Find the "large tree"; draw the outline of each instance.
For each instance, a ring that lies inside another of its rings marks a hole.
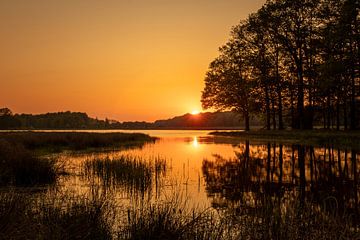
[[[335,128],[339,130],[342,123],[346,129],[349,124],[351,129],[357,128],[359,116],[357,98],[360,94],[360,68],[359,1],[351,0],[268,0],[263,7],[233,28],[228,43],[221,48],[219,57],[212,62],[205,80],[206,84],[202,97],[203,108],[213,108],[218,110],[231,109],[242,113],[246,120],[251,112],[261,109],[264,113],[266,129],[270,129],[272,121],[273,128],[283,129],[285,121],[290,122],[289,115],[291,120],[291,127],[302,129],[312,128],[314,123],[321,124],[321,118],[325,128]]]
[[[220,56],[215,59],[210,65],[205,80],[205,87],[202,93],[202,97],[201,101],[204,109],[212,108],[218,110],[230,110],[238,112],[243,115],[245,123],[245,130],[250,130],[250,113],[254,105],[254,98],[252,98],[252,93],[254,85],[249,76],[251,70],[247,61],[248,49],[246,43],[239,38],[239,27],[245,28],[245,22],[244,24],[233,29],[230,41],[220,49]]]

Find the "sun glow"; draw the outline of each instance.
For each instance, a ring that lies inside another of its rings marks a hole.
[[[193,115],[198,115],[200,112],[201,111],[195,110],[194,110],[190,113]]]

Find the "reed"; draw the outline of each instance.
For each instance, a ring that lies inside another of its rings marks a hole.
[[[37,199],[36,197],[12,192],[0,193],[0,239],[54,239],[58,240],[69,239],[115,239],[112,232],[111,213],[108,198],[101,194],[95,195],[89,198],[84,196],[74,196],[70,194],[62,196],[53,195],[47,198]]]
[[[166,171],[166,160],[160,158],[156,158],[147,160],[142,158],[129,155],[123,155],[115,159],[106,158],[104,159],[94,159],[85,161],[84,166],[85,175],[90,179],[96,176],[99,178],[106,187],[113,187],[120,186],[132,191],[134,190],[144,192],[152,188],[153,183],[159,179]]]

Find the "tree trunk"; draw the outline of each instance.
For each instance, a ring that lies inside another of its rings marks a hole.
[[[340,129],[340,106],[339,99],[337,99],[336,106],[336,130],[339,131]]]
[[[291,92],[290,97],[291,106],[290,110],[291,114],[291,126],[293,129],[296,128],[295,112],[294,107],[293,92]]]
[[[270,109],[270,103],[269,90],[269,86],[268,88],[267,83],[265,83],[265,100],[266,116],[266,129],[269,130],[270,130],[271,126],[271,122],[270,120],[271,116]]]
[[[297,68],[298,74],[298,94],[297,105],[298,121],[298,125],[300,129],[304,129],[305,128],[304,123],[304,86],[303,71],[302,60],[299,61],[302,61],[298,64]]]
[[[350,123],[351,121],[350,128],[351,130],[355,130],[357,126],[356,119],[356,108],[355,93],[356,95],[355,88],[355,77],[353,73],[352,72],[352,76],[351,93],[351,97],[350,114]]]
[[[347,100],[345,96],[344,101],[344,129],[347,130],[348,128],[348,122],[347,117],[348,119],[347,112]]]
[[[279,126],[279,130],[285,129],[284,128],[283,120],[282,109],[282,96],[281,85],[279,73],[279,51],[277,48],[276,55],[276,78],[277,86],[278,104],[278,114]]]
[[[331,103],[330,96],[328,96],[327,99],[327,129],[330,129],[331,127],[331,106],[330,101]]]
[[[250,131],[250,119],[248,111],[245,111],[244,115],[245,127],[245,131]]]
[[[275,100],[274,98],[270,98],[273,100],[271,100],[272,108],[272,117],[273,125],[273,129],[276,130],[277,126],[276,120],[276,116],[275,103],[274,104]]]

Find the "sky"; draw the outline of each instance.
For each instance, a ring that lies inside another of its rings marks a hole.
[[[157,119],[164,119],[201,109],[201,92],[204,86],[204,77],[209,64],[218,54],[218,48],[225,43],[233,26],[263,5],[266,0],[74,0],[0,0],[0,107],[9,107],[14,113],[39,113],[65,111],[87,112],[91,117],[108,118],[123,121],[153,121]]]

